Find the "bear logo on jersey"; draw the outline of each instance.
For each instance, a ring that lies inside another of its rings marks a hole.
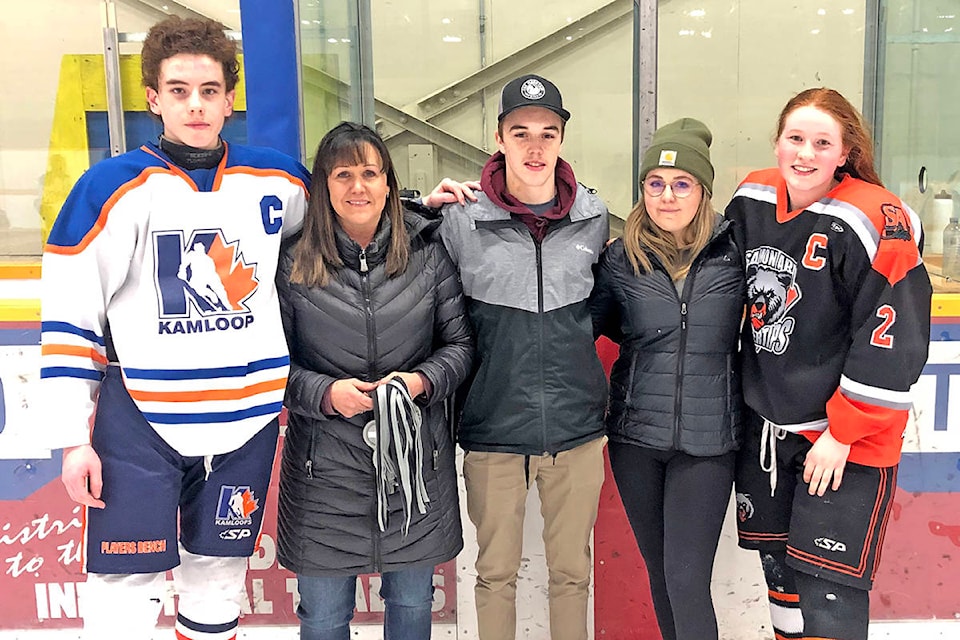
[[[756,351],[766,350],[777,355],[784,353],[788,345],[796,321],[786,313],[801,299],[801,291],[795,280],[798,265],[791,257],[776,248],[765,246],[746,252],[746,266],[748,310]]]
[[[755,510],[750,494],[737,492],[735,497],[736,501],[737,516],[738,520],[742,523],[753,517]]]
[[[196,333],[210,330],[239,329],[248,325],[253,319],[245,303],[260,285],[256,277],[256,263],[246,264],[237,242],[227,242],[220,230],[195,231],[185,242],[183,231],[154,232],[155,267],[160,319],[160,333]],[[201,319],[190,319],[195,313],[199,314]]]

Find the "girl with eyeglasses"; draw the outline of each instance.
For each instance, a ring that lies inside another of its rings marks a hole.
[[[788,102],[779,115],[775,151],[778,167],[750,173],[725,211],[745,256],[750,320],[743,329],[745,416],[745,442],[738,458],[736,477],[740,546],[760,552],[769,592],[771,615],[776,637],[867,640],[870,593],[893,500],[903,436],[911,403],[909,392],[924,366],[929,344],[931,287],[920,256],[921,234],[919,217],[884,187],[874,169],[871,137],[858,111],[833,89],[815,88],[802,91]]]
[[[626,220],[623,237],[613,242],[600,258],[591,304],[595,335],[605,335],[621,346],[612,370],[607,425],[611,466],[629,520],[647,568],[657,618],[663,640],[717,640],[718,630],[710,589],[713,562],[732,487],[741,416],[738,340],[745,302],[743,261],[734,243],[729,222],[722,222],[711,204],[714,170],[710,160],[711,131],[701,122],[687,117],[657,129],[642,161],[643,193]]]

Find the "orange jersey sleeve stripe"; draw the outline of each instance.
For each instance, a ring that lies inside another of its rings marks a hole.
[[[904,432],[909,415],[907,410],[883,406],[850,398],[838,388],[828,401],[826,407],[831,433],[839,442],[850,445],[871,435],[887,432],[899,435]],[[881,459],[870,465],[879,467],[892,466],[899,460],[899,445],[896,451],[890,452],[891,460]]]
[[[242,399],[267,392],[282,390],[287,383],[285,378],[249,385],[239,389],[208,390],[189,392],[157,392],[128,390],[131,397],[135,400],[143,402],[153,401],[164,402],[178,402],[223,401]]]
[[[72,345],[54,344],[44,344],[41,350],[41,355],[59,355],[74,356],[89,359],[101,364],[106,365],[108,362],[107,357],[92,348]]]

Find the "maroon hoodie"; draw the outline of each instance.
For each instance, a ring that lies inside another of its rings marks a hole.
[[[555,171],[556,197],[552,208],[540,216],[536,215],[523,203],[507,191],[505,158],[502,152],[496,151],[486,163],[481,173],[481,188],[494,204],[512,214],[526,225],[537,242],[541,242],[545,236],[550,222],[564,218],[573,206],[577,191],[577,183],[571,166],[562,159],[558,158]]]

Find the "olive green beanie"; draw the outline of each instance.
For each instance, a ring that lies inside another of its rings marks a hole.
[[[708,127],[700,121],[692,118],[682,118],[658,128],[653,136],[649,148],[644,152],[640,175],[642,181],[652,169],[659,167],[674,168],[688,172],[700,182],[708,194],[712,195],[713,182],[715,173],[711,163],[709,147],[712,141],[712,135]]]

